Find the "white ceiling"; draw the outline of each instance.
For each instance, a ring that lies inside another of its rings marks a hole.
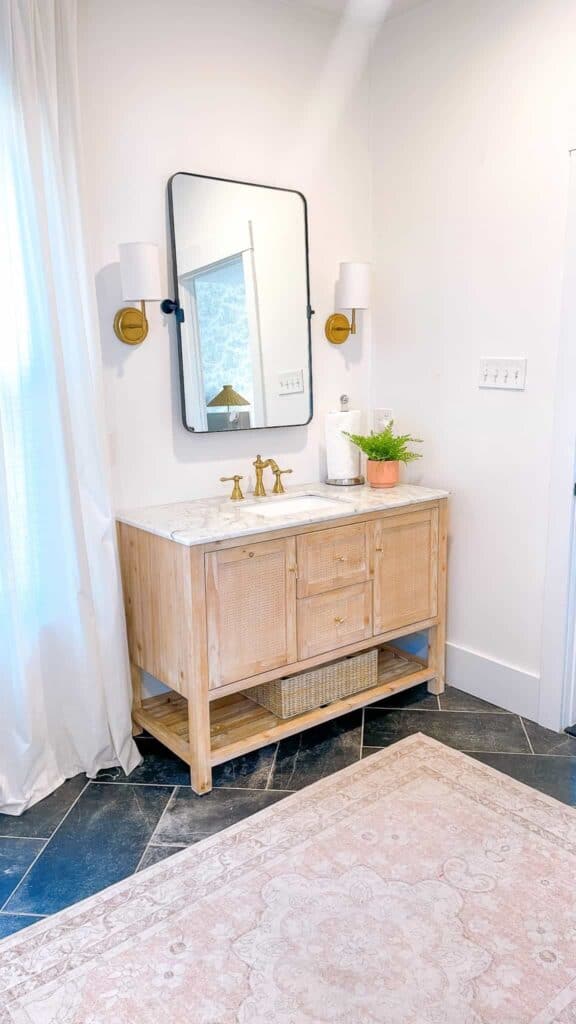
[[[363,11],[372,15],[376,10],[381,10],[382,16],[390,16],[404,12],[420,5],[427,0],[291,0],[301,6],[324,10],[336,14],[342,14],[348,8],[350,14],[362,15]]]

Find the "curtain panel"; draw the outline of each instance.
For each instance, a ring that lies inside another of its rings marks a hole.
[[[0,812],[18,814],[56,788],[64,779],[83,772],[92,778],[102,768],[120,765],[128,774],[141,759],[131,735],[129,667],[106,455],[100,355],[95,338],[92,281],[87,278],[80,204],[78,167],[76,19],[75,0],[0,0]]]

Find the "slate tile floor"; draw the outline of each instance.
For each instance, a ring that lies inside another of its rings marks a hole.
[[[158,742],[148,736],[137,739],[145,761],[128,779],[120,769],[104,770],[94,782],[80,776],[66,782],[59,790],[18,818],[0,815],[0,939],[180,850],[399,739],[420,731],[469,754],[477,759],[568,804],[576,805],[576,738],[555,733],[451,687],[439,698],[429,695],[424,685],[231,762],[214,770],[214,792],[199,798],[190,789],[187,767]]]

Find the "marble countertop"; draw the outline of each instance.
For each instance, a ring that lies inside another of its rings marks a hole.
[[[222,497],[187,501],[124,511],[116,515],[118,521],[189,546],[278,530],[337,520],[344,517],[414,505],[447,497],[449,492],[402,483],[390,489],[373,489],[365,485],[347,488],[315,483],[287,488],[284,495],[269,495],[263,498],[255,498],[251,495],[238,503]],[[324,507],[308,510],[290,510],[290,498],[318,496],[331,500]],[[263,507],[275,502],[283,504],[282,514],[269,517],[263,512]]]

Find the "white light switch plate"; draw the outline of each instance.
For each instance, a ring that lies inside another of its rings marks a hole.
[[[288,395],[304,392],[304,384],[303,369],[284,372],[278,375],[278,379],[279,395]]]
[[[479,387],[489,389],[520,390],[526,390],[527,359],[523,358],[488,357],[480,359],[480,372]]]
[[[375,434],[383,431],[393,419],[393,411],[389,408],[383,408],[379,409],[374,409],[372,415],[372,428]]]

